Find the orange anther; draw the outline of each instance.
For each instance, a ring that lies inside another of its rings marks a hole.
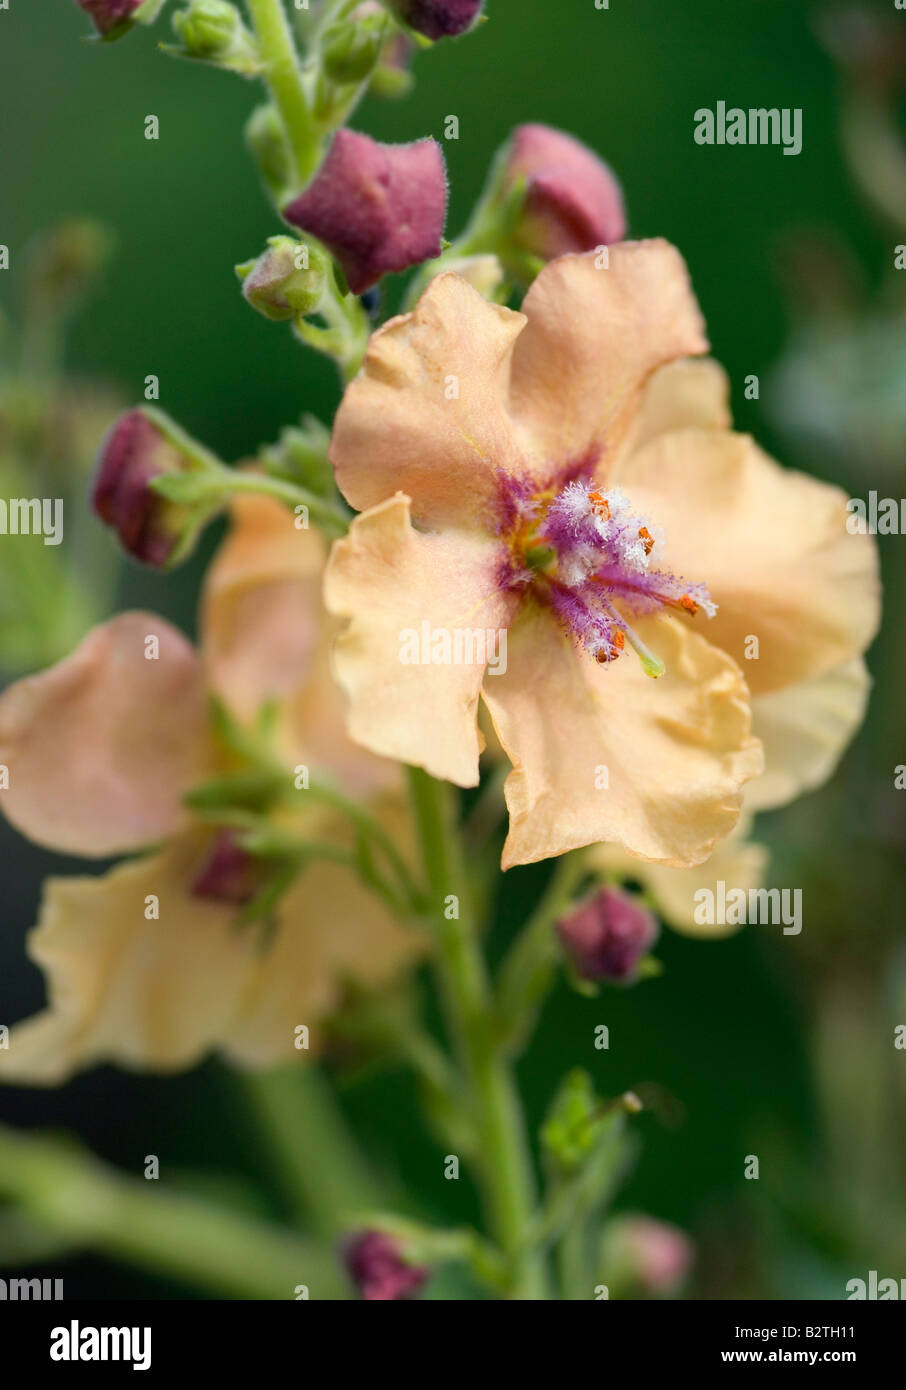
[[[643,526],[639,529],[638,534],[639,538],[643,541],[643,547],[646,555],[650,554],[654,546],[654,540],[647,528]]]
[[[684,594],[678,599],[679,606],[689,613],[695,615],[699,610],[699,604],[694,601],[689,594]]]
[[[589,493],[589,500],[592,504],[595,511],[599,513],[604,519],[609,519],[611,515],[609,503],[600,491],[595,490]]]
[[[619,651],[623,650],[625,645],[625,636],[622,629],[618,629],[614,632],[613,641],[613,646]]]

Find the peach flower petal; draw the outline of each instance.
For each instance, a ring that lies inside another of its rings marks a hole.
[[[427,655],[432,653],[435,634],[452,643],[458,633],[493,632],[506,628],[515,608],[514,598],[497,590],[498,545],[471,532],[422,533],[411,526],[409,497],[400,494],[356,518],[347,538],[334,543],[325,579],[325,598],[329,611],[350,621],[334,647],[334,672],[348,699],[347,727],[352,738],[377,753],[423,767],[433,775],[467,787],[478,783],[478,758],[483,744],[477,726],[478,695],[486,664],[476,646],[461,662],[405,661],[406,645],[417,644],[420,655],[423,631],[427,634]]]
[[[732,834],[718,844],[705,863],[694,868],[673,868],[660,864],[642,862],[613,845],[599,845],[589,852],[589,864],[600,871],[639,881],[650,896],[660,917],[674,929],[684,934],[701,938],[715,938],[732,935],[740,928],[719,923],[705,925],[695,921],[696,891],[706,888],[716,895],[718,881],[722,880],[728,890],[758,888],[763,884],[770,857],[766,846],[746,839],[752,819],[744,813]],[[748,806],[749,788],[758,784],[756,779],[746,788],[745,801]]]
[[[326,554],[324,541],[315,529],[296,529],[294,514],[281,503],[264,496],[248,496],[234,501],[231,511],[232,523],[206,574],[201,609],[202,650],[210,688],[220,695],[239,719],[254,719],[264,701],[283,698],[295,692],[308,679],[318,638],[321,581]]]
[[[854,659],[815,678],[755,697],[752,702],[754,729],[765,745],[765,772],[746,790],[746,806],[754,810],[770,809],[787,803],[800,794],[820,786],[831,776],[844,750],[863,720],[871,684],[869,674],[862,659]]]
[[[664,567],[690,580],[706,583],[719,612],[706,626],[707,637],[742,665],[753,695],[772,691],[828,671],[864,650],[878,626],[879,600],[876,548],[871,538],[846,532],[846,498],[840,490],[773,462],[749,437],[721,431],[685,430],[661,436],[631,458],[620,481],[635,508],[651,517],[665,531]],[[759,659],[745,659],[747,638],[758,637]]]
[[[742,785],[762,769],[760,743],[751,736],[747,688],[736,665],[680,621],[661,615],[636,624],[638,633],[666,664],[666,674],[657,680],[648,677],[630,650],[605,668],[571,644],[545,609],[528,610],[510,634],[507,674],[485,680],[483,692],[501,742],[514,767],[504,786],[511,824],[503,855],[504,869],[603,841],[617,843],[640,857],[678,866],[700,864],[736,823],[742,802]]]
[[[15,683],[0,698],[0,762],[9,768],[9,788],[0,794],[6,816],[21,832],[38,843],[73,855],[104,856],[144,847],[172,832],[183,821],[182,798],[208,768],[207,713],[200,660],[188,640],[168,622],[150,613],[126,612],[90,631],[73,653],[49,670]],[[152,636],[158,643],[158,657],[146,658]]]
[[[340,866],[316,862],[304,873],[278,909],[276,933],[264,949],[259,928],[236,928],[236,908],[190,895],[189,888],[205,852],[200,835],[179,836],[164,852],[127,863],[100,877],[53,878],[47,881],[40,922],[29,938],[29,954],[47,976],[48,1008],[11,1029],[8,1050],[0,1051],[0,1082],[57,1085],[76,1071],[103,1062],[163,1071],[190,1066],[214,1048],[249,1066],[267,1066],[282,1060],[306,1061],[318,1047],[317,1023],[338,1002],[343,976],[368,984],[383,982],[409,963],[424,945],[393,922],[383,907]],[[295,1050],[295,1025],[304,1023],[312,1030],[311,1051]],[[152,893],[159,900],[159,920],[145,920],[145,903]]]
[[[621,452],[621,458],[608,473],[608,481],[612,484],[620,482],[622,461],[663,434],[687,428],[728,429],[732,422],[729,407],[729,383],[724,369],[712,358],[680,358],[655,370],[645,384],[639,410],[633,421]]]
[[[522,306],[529,323],[518,338],[513,354],[510,408],[548,465],[599,455],[602,475],[607,471],[632,424],[646,379],[656,368],[676,358],[703,353],[708,346],[703,323],[681,255],[665,241],[625,242],[609,247],[609,267],[596,267],[596,252],[565,256],[551,263],[538,275]]]
[[[513,344],[525,321],[522,315],[489,303],[461,277],[445,272],[432,279],[413,313],[393,319],[372,336],[360,375],[348,388],[336,418],[330,452],[340,490],[357,510],[364,510],[403,490],[412,498],[413,517],[421,524],[432,526],[457,522],[482,528],[497,494],[496,469],[516,469],[522,463],[505,408]]]
[[[267,497],[247,496],[233,504],[231,526],[207,573],[202,603],[203,654],[210,683],[240,721],[252,721],[266,702],[276,700],[281,719],[282,750],[290,764],[310,763],[335,775],[347,791],[368,793],[400,783],[398,768],[351,742],[346,732],[341,696],[330,670],[330,647],[337,625],[323,610],[322,587],[327,551],[323,537],[315,530],[296,527],[294,515],[283,505]]]

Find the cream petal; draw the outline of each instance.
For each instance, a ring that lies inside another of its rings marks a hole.
[[[202,648],[208,682],[240,719],[252,719],[265,701],[282,699],[295,694],[308,678],[318,642],[322,575],[327,552],[321,535],[313,529],[297,529],[294,514],[282,504],[268,497],[248,496],[233,502],[232,524],[207,573],[202,598],[201,614]]]
[[[657,616],[636,625],[641,636],[666,664],[666,675],[653,681],[630,650],[605,669],[568,640],[545,610],[528,611],[510,634],[507,674],[485,680],[483,693],[502,744],[514,767],[504,787],[511,820],[502,866],[532,862],[600,841],[615,842],[641,857],[679,866],[699,864],[736,823],[742,801],[741,785],[761,770],[761,746],[751,736],[747,689],[738,668],[727,657],[673,617]]]
[[[864,650],[877,628],[879,603],[876,548],[871,538],[846,532],[846,498],[840,490],[779,465],[762,452],[749,437],[721,431],[685,430],[662,436],[631,457],[621,482],[634,508],[653,519],[665,532],[664,567],[691,581],[705,582],[720,611],[706,626],[707,638],[741,664],[753,695],[772,691],[830,670]],[[758,637],[758,659],[746,659],[747,641]]]
[[[516,600],[497,589],[498,548],[495,543],[468,532],[423,533],[411,527],[409,498],[400,494],[355,519],[347,538],[334,543],[324,584],[328,610],[349,621],[336,643],[333,669],[348,699],[347,727],[351,738],[377,753],[423,767],[433,775],[465,786],[476,785],[482,741],[477,726],[478,695],[486,663],[479,648],[489,645],[484,634],[492,632],[492,644],[511,619]],[[468,651],[468,635],[481,633],[483,640]],[[455,641],[462,642],[461,661],[442,659],[456,654]]]
[[[280,717],[280,746],[289,764],[312,764],[333,774],[349,792],[370,793],[398,784],[398,768],[353,743],[347,736],[341,697],[330,668],[330,647],[338,625],[323,609],[322,589],[327,550],[319,532],[295,526],[295,517],[285,506],[267,497],[247,496],[233,505],[233,523],[207,574],[202,603],[202,647],[209,683],[241,721],[252,721],[266,701],[276,701]]]
[[[565,256],[549,263],[537,278],[521,306],[528,322],[513,351],[510,408],[543,457],[553,463],[597,456],[605,473],[632,425],[646,380],[654,369],[674,359],[704,352],[708,346],[703,323],[681,255],[662,239],[610,246],[608,268],[597,268],[597,252]]]
[[[765,746],[765,772],[752,782],[746,792],[746,806],[755,811],[777,807],[822,784],[831,776],[845,748],[863,720],[871,684],[870,677],[863,661],[857,658],[817,677],[753,698],[753,727]]]
[[[718,882],[723,881],[727,890],[758,888],[763,884],[770,857],[766,846],[746,839],[751,819],[744,813],[732,834],[720,842],[705,863],[693,868],[673,868],[660,864],[642,862],[613,845],[598,845],[588,853],[590,865],[601,872],[639,881],[650,896],[661,918],[677,931],[691,936],[714,938],[732,935],[740,928],[719,923],[709,925],[696,922],[697,892],[704,889],[716,895]],[[748,806],[749,790],[756,782],[747,785],[745,801]]]
[[[385,909],[343,867],[318,861],[307,869],[278,909],[276,931],[266,946],[257,927],[236,928],[236,907],[191,895],[190,887],[205,856],[205,840],[195,833],[177,838],[164,852],[122,865],[103,876],[48,880],[39,925],[30,936],[29,953],[47,977],[48,1008],[10,1030],[9,1048],[0,1052],[0,1082],[54,1085],[88,1066],[110,1061],[130,1068],[166,1071],[189,1066],[215,1048],[252,1067],[286,1059],[306,1060],[319,1046],[318,1023],[339,999],[346,978],[368,985],[385,982],[424,950],[424,941],[395,924]],[[311,1051],[296,1050],[294,1028],[301,1022],[312,1030]],[[159,920],[145,920],[145,909],[151,894],[159,900]]]
[[[607,482],[619,483],[623,461],[661,435],[686,428],[726,429],[732,424],[729,406],[729,382],[724,369],[712,358],[681,358],[656,369],[645,383],[639,410],[634,417],[620,456],[612,469],[607,469]]]
[[[489,303],[460,276],[444,272],[430,283],[413,313],[392,319],[371,338],[360,375],[347,389],[335,422],[330,454],[339,487],[355,509],[364,510],[389,498],[399,489],[411,496],[413,515],[419,523],[431,526],[455,522],[486,529],[488,511],[497,497],[496,471],[519,468],[521,462],[505,407],[513,343],[525,322],[522,315]]]
[[[40,844],[76,855],[103,856],[143,847],[171,832],[183,820],[182,797],[203,776],[208,764],[207,714],[201,664],[189,641],[165,620],[148,613],[129,611],[92,630],[72,654],[47,671],[15,683],[0,698],[0,762],[9,768],[9,788],[0,793],[0,805],[16,828]],[[158,639],[158,657],[149,659],[151,637]]]
[[[56,1085],[77,1070],[106,1061],[136,1068],[169,1069],[192,1065],[230,1028],[254,953],[254,935],[234,931],[235,908],[190,896],[187,888],[204,857],[203,841],[196,835],[178,837],[164,852],[128,862],[99,877],[50,878],[46,883],[39,924],[29,937],[29,955],[45,974],[49,1004],[43,1012],[12,1029],[8,1052],[0,1053],[0,1081]],[[159,920],[145,920],[151,894],[159,901]]]

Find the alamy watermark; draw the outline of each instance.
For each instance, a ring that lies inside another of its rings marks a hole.
[[[62,1278],[13,1278],[8,1280],[0,1278],[0,1301],[52,1301],[64,1299]]]
[[[488,628],[434,628],[426,618],[419,627],[403,629],[399,634],[399,661],[405,665],[485,665],[490,675],[503,675],[507,668],[507,630]]]
[[[725,101],[717,101],[716,109],[700,108],[694,113],[694,140],[699,145],[782,145],[784,156],[798,155],[802,148],[802,108],[728,108]]]
[[[63,538],[63,498],[20,498],[0,499],[0,536],[33,535],[42,535],[45,545],[59,546]]]
[[[802,931],[802,889],[728,888],[725,880],[718,880],[714,889],[702,888],[694,892],[694,920],[697,925],[719,925],[736,926],[750,924],[783,925],[783,935],[798,934]]]
[[[847,515],[846,528],[850,534],[892,535],[906,534],[906,500],[879,496],[876,490],[870,490],[867,499],[849,498],[846,504]]]

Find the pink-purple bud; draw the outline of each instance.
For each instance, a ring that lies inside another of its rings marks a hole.
[[[526,179],[526,196],[514,239],[521,248],[545,260],[573,252],[584,252],[622,240],[626,232],[626,219],[621,188],[611,169],[582,143],[566,133],[541,124],[527,124],[516,128],[504,159],[503,188],[512,187],[518,178]]]
[[[100,35],[106,37],[132,17],[145,0],[76,0],[79,5],[92,19]]]
[[[228,829],[219,831],[215,837],[207,857],[191,885],[191,891],[194,896],[237,905],[244,905],[251,901],[260,889],[262,876],[260,863],[239,845],[235,832]]]
[[[354,1238],[348,1245],[345,1252],[346,1265],[352,1280],[361,1297],[368,1301],[391,1301],[408,1299],[425,1283],[430,1273],[429,1268],[408,1264],[403,1260],[398,1243],[391,1235],[376,1231],[368,1231]]]
[[[643,1215],[632,1216],[616,1217],[608,1226],[603,1241],[603,1260],[608,1279],[628,1293],[634,1291],[655,1295],[665,1295],[674,1292],[687,1276],[693,1259],[694,1248],[687,1236],[678,1228]]]
[[[341,129],[335,136],[321,168],[308,188],[283,211],[286,220],[322,241],[340,262],[351,291],[360,295],[388,272],[401,271],[440,254],[446,210],[447,186],[443,156],[437,141],[429,138],[405,145],[383,145],[357,132]]]
[[[460,35],[474,24],[483,8],[484,0],[388,0],[389,8],[403,22],[426,37],[433,40]]]
[[[557,932],[566,955],[580,979],[592,982],[603,981],[628,982],[636,976],[641,959],[648,953],[658,936],[658,924],[653,915],[636,899],[620,890],[604,886],[557,922]]]
[[[121,417],[110,430],[100,448],[91,495],[92,505],[99,518],[115,530],[124,549],[137,560],[158,567],[167,564],[183,535],[183,528],[179,523],[179,509],[151,489],[149,483],[164,474],[184,471],[183,456],[142,409],[134,409]]]

